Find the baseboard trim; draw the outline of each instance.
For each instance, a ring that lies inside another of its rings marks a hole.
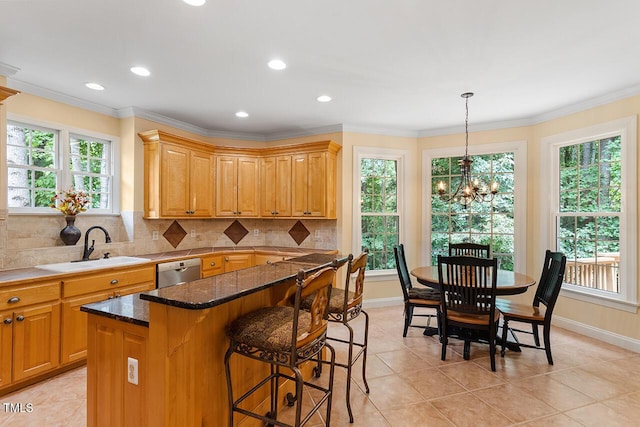
[[[388,297],[386,298],[368,299],[363,301],[363,306],[366,310],[366,308],[375,308],[393,306],[398,306],[403,305],[403,297]]]
[[[584,335],[588,337],[614,345],[635,352],[640,352],[640,340],[635,339],[608,331],[592,326],[577,322],[573,320],[554,315],[553,318],[553,325]]]

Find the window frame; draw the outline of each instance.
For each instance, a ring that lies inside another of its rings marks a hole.
[[[77,128],[56,123],[48,122],[12,114],[7,114],[6,125],[19,125],[53,131],[57,133],[57,145],[55,151],[55,162],[58,179],[56,191],[61,191],[69,188],[72,184],[73,173],[69,167],[70,153],[70,142],[71,136],[110,142],[110,174],[111,178],[110,209],[104,209],[90,208],[81,215],[120,215],[120,142],[119,137],[85,129]],[[8,200],[4,200],[9,215],[59,215],[58,211],[48,207],[28,207],[24,208],[8,206]],[[7,145],[5,141],[4,151],[6,156]]]
[[[620,222],[620,259],[619,280],[620,292],[616,294],[605,291],[567,283],[563,283],[560,295],[574,299],[630,312],[636,312],[638,306],[637,291],[637,215],[633,215],[637,206],[637,147],[637,116],[632,116],[548,136],[541,139],[541,163],[542,189],[546,188],[552,196],[541,200],[541,218],[546,219],[548,234],[546,242],[548,247],[557,248],[557,230],[556,217],[560,216],[558,195],[560,190],[559,148],[591,141],[598,140],[617,135],[621,135],[621,177],[622,175]]]
[[[406,207],[405,204],[405,187],[408,180],[408,170],[406,162],[409,155],[409,150],[360,146],[353,146],[353,192],[354,196],[353,215],[353,238],[352,247],[359,252],[362,245],[361,184],[361,163],[362,159],[366,158],[388,160],[393,160],[397,162],[396,182],[397,194],[398,233],[400,242],[407,241],[409,237],[406,235],[405,218]],[[397,276],[397,269],[385,269],[383,270],[367,270],[368,277],[382,279],[392,276]]]
[[[475,156],[510,152],[514,152],[514,271],[522,273],[526,272],[527,251],[526,242],[527,207],[527,143],[525,139],[519,141],[474,145],[469,147],[468,152],[471,157]],[[432,214],[431,209],[432,185],[431,163],[434,158],[452,157],[461,156],[463,147],[456,146],[422,150],[422,184],[423,188],[422,201],[423,206],[422,213],[422,221],[423,239],[421,243],[421,264],[426,265],[431,265],[431,228]]]

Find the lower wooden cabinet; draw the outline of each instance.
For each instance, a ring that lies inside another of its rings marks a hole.
[[[139,292],[155,289],[155,267],[134,268],[110,273],[94,274],[64,281],[63,286],[61,337],[61,363],[65,364],[85,359],[87,354],[87,314],[79,310],[82,305]],[[85,293],[88,290],[99,292]],[[83,291],[83,295],[75,296]]]
[[[0,345],[1,349],[0,362],[0,388],[13,383],[53,369],[59,366],[59,350],[60,346],[59,333],[60,311],[59,302],[30,306],[0,313],[2,321],[0,328]]]
[[[213,254],[201,257],[201,277],[205,278],[224,273],[225,266],[224,257],[222,254]]]
[[[232,254],[224,256],[224,273],[229,272],[251,267],[253,266],[253,254]]]

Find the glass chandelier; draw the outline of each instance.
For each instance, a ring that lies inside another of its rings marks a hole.
[[[499,184],[496,182],[491,183],[490,187],[480,183],[478,179],[472,179],[472,165],[473,161],[468,154],[468,142],[469,138],[468,129],[468,99],[474,95],[472,92],[466,92],[461,95],[465,100],[466,113],[465,120],[465,153],[463,158],[458,161],[460,169],[460,181],[455,191],[448,196],[446,194],[446,185],[444,181],[438,182],[437,191],[443,201],[459,201],[466,210],[472,202],[485,202],[493,200],[498,191]]]

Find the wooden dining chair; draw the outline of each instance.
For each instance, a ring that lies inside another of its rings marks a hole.
[[[546,250],[545,258],[540,280],[532,304],[518,304],[502,298],[497,300],[497,306],[503,316],[501,357],[504,357],[506,340],[509,330],[520,347],[535,348],[545,350],[549,365],[553,365],[553,361],[550,343],[550,331],[552,314],[562,285],[566,263],[566,258],[563,253]],[[527,333],[533,335],[535,345],[520,343],[515,332]],[[532,332],[509,327],[509,322],[513,321],[532,324]],[[539,330],[539,325],[543,325],[543,333],[544,347],[540,347]]]
[[[429,328],[430,324],[431,318],[436,317],[438,330],[438,335],[440,331],[440,291],[429,288],[413,288],[408,268],[407,267],[403,243],[394,247],[394,253],[396,265],[404,300],[404,324],[403,337],[406,337],[407,333],[409,327]],[[427,326],[412,325],[413,316],[420,317],[428,317]],[[431,313],[424,313],[414,314],[415,308],[425,308],[435,310],[435,314]]]
[[[438,256],[438,273],[441,292],[441,334],[442,352],[441,359],[446,361],[446,356],[450,327],[459,327],[458,338],[464,339],[464,354],[468,356],[472,337],[468,331],[478,331],[487,333],[490,348],[491,370],[495,371],[496,336],[498,327],[499,313],[495,306],[497,278],[497,259],[493,258],[489,259],[466,256],[446,257]]]
[[[486,245],[473,243],[455,243],[449,245],[449,256],[471,256],[483,258],[490,258],[490,245]]]

